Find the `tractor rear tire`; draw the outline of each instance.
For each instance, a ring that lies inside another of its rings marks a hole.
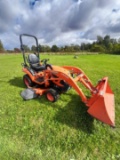
[[[59,93],[54,89],[50,88],[52,89],[50,89],[46,92],[46,96],[47,100],[49,100],[51,102],[56,102],[57,101],[59,97]]]
[[[33,86],[33,83],[29,76],[26,74],[23,76],[23,81],[26,87],[28,88]]]

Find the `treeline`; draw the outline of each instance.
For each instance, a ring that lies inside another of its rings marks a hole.
[[[1,39],[0,41],[0,52],[1,54],[4,50],[4,49]]]
[[[103,37],[101,36],[97,36],[97,40],[92,43],[81,43],[80,45],[74,44],[69,45],[61,46],[54,45],[50,47],[51,46],[45,45],[40,45],[39,43],[39,51],[42,52],[80,52],[84,51],[91,52],[108,53],[115,54],[120,54],[120,39],[116,39],[112,38],[108,35],[107,35]],[[24,48],[26,52],[35,52],[36,50],[36,46],[32,45],[32,47],[31,48],[26,45],[24,45]],[[5,51],[4,47],[1,40],[0,41],[0,52],[1,52]],[[18,53],[21,52],[19,48],[14,48],[14,50],[8,51],[5,52],[14,52]]]

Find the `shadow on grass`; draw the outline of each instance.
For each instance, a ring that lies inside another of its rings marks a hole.
[[[64,124],[77,130],[82,130],[82,131],[87,133],[88,134],[92,134],[94,131],[94,118],[87,113],[88,107],[81,101],[79,96],[75,94],[76,95],[70,94],[69,93],[65,95],[68,96],[71,100],[64,106],[61,105],[58,99],[58,102],[54,103],[48,102],[44,96],[41,96],[41,98],[37,98],[33,100],[37,101],[36,100],[40,102],[41,104],[44,103],[44,105],[48,106],[49,105],[55,109],[56,109],[56,112],[54,118],[53,116],[53,120],[63,124],[64,126]]]
[[[13,77],[15,78],[11,79],[8,81],[10,85],[15,86],[21,88],[25,88],[25,86],[24,86],[22,77]]]
[[[40,100],[40,98],[33,99],[36,101],[36,100],[47,105],[50,105],[47,103],[51,103],[50,104],[53,108],[57,108],[57,112],[54,118],[54,121],[58,121],[60,123],[65,124],[69,126],[78,130],[81,130],[89,134],[93,132],[94,128],[93,122],[94,120],[94,118],[90,116],[87,112],[87,108],[84,103],[82,103],[79,96],[75,94],[75,95],[67,93],[66,92],[66,96],[67,96],[71,99],[67,104],[66,106],[61,106],[58,101],[58,103],[53,103],[46,101],[46,99],[43,95]],[[11,79],[7,82],[11,83],[9,84],[20,88],[25,88],[23,82],[22,78],[20,77],[16,77],[13,79]]]
[[[87,108],[88,109],[85,105],[85,104],[80,101],[80,97],[76,95],[72,95],[71,97],[71,101],[63,108],[59,108],[57,113],[55,117],[54,116],[54,120],[67,125],[74,128],[78,130],[81,130],[89,134],[93,132],[94,131],[94,127],[93,122],[94,122],[94,118],[90,116],[87,112]]]

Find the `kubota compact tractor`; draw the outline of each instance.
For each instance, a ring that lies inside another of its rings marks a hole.
[[[97,119],[109,125],[114,127],[115,125],[115,121],[114,100],[114,95],[108,83],[108,77],[105,77],[100,80],[96,86],[93,86],[93,85],[90,80],[80,68],[69,66],[63,66],[61,67],[48,64],[48,59],[44,59],[40,61],[39,52],[38,41],[36,37],[32,35],[25,34],[21,34],[20,37],[21,48],[23,55],[24,63],[22,64],[23,68],[23,72],[26,74],[23,77],[23,81],[27,88],[27,89],[21,92],[21,96],[26,100],[30,99],[35,98],[44,94],[45,94],[47,99],[52,102],[53,102],[57,101],[60,95],[61,94],[65,92],[70,88],[72,87],[78,94],[83,102],[85,103],[88,108],[88,113]],[[23,42],[22,40],[23,36],[31,37],[35,39],[36,43],[36,53],[29,54],[27,58],[26,59],[25,52]],[[77,82],[79,82],[89,90],[91,94],[91,98],[87,98],[82,91],[82,89],[78,86]]]

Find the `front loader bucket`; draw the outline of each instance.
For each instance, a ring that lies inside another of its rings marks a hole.
[[[88,113],[97,119],[109,125],[114,127],[115,125],[115,119],[114,102],[114,95],[108,83],[108,78],[106,77],[102,79],[96,87],[97,91],[97,93],[93,95],[92,99],[91,97],[88,103],[89,109],[88,108]]]

